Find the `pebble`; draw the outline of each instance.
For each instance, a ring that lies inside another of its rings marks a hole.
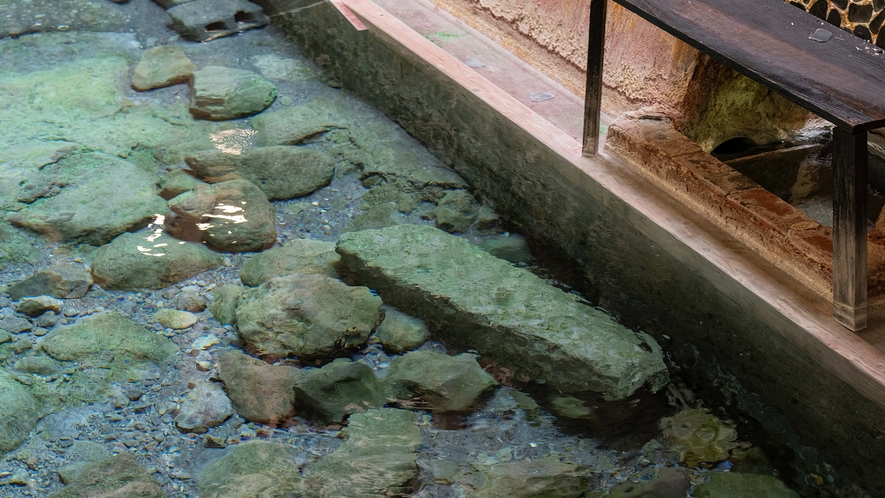
[[[204,336],[200,337],[193,342],[191,347],[196,350],[204,350],[212,346],[220,343],[218,336],[208,335]]]
[[[161,309],[154,314],[154,319],[167,328],[176,329],[184,329],[193,326],[197,321],[197,316],[190,312],[170,309]]]

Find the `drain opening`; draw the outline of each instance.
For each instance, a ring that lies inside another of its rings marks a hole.
[[[226,23],[222,21],[217,21],[212,23],[208,24],[204,27],[205,31],[210,32],[223,31],[228,29]]]
[[[757,145],[752,139],[745,137],[735,137],[723,142],[713,149],[712,155],[717,156],[729,156],[741,154],[747,152]]]

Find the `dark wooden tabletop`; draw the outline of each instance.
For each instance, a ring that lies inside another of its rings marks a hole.
[[[781,0],[614,0],[628,9],[701,51],[765,85],[845,130],[853,133],[885,126],[885,54],[873,45]],[[818,28],[830,32],[833,36],[824,43],[809,38]]]

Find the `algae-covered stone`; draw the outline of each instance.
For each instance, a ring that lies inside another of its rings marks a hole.
[[[147,230],[136,233],[123,234],[97,251],[92,267],[92,274],[96,282],[106,289],[127,290],[158,289],[183,281],[205,271],[222,265],[222,258],[208,249],[202,244],[178,240],[158,230]]]
[[[215,319],[222,324],[236,324],[236,309],[240,297],[246,289],[245,287],[233,284],[228,284],[216,288],[212,294],[213,299],[209,307],[209,309]]]
[[[52,495],[51,498],[87,498],[100,496],[110,498],[165,498],[166,496],[159,483],[154,480],[149,472],[139,465],[135,459],[127,453],[121,453],[104,461],[97,463],[84,471],[62,490]]]
[[[326,185],[331,181],[335,168],[334,160],[323,152],[304,147],[286,146],[273,146],[247,149],[241,154],[231,154],[218,150],[201,151],[187,156],[186,161],[198,178],[213,183],[235,179],[245,179],[257,185],[267,196],[270,200],[286,200],[307,195]]]
[[[798,498],[800,495],[786,486],[782,481],[771,475],[753,474],[745,474],[729,472],[715,472],[710,475],[710,480],[706,483],[698,485],[692,496],[698,498],[743,498],[747,497],[760,498]]]
[[[527,242],[523,237],[516,234],[506,234],[486,238],[478,243],[478,247],[501,259],[514,263],[528,263],[532,258]]]
[[[39,345],[48,355],[58,360],[68,361],[89,362],[95,369],[106,369],[108,381],[126,380],[134,370],[148,363],[163,364],[167,361],[178,351],[178,347],[164,336],[153,333],[143,327],[116,313],[101,313],[80,319],[76,324],[58,328],[43,338]]]
[[[236,179],[209,185],[200,185],[192,191],[180,195],[169,201],[172,214],[166,221],[165,227],[172,235],[183,240],[204,242],[213,249],[224,252],[235,252],[258,251],[271,247],[276,240],[275,211],[273,206],[262,191],[248,180]]]
[[[605,497],[616,498],[634,498],[645,497],[649,498],[664,497],[685,497],[693,486],[687,475],[686,469],[679,467],[670,467],[656,468],[652,466],[629,480],[616,485],[605,491],[601,491],[590,494],[590,498],[601,498]],[[754,497],[758,495],[745,495]]]
[[[348,418],[348,425],[342,432],[345,438],[338,450],[325,456],[307,469],[308,485],[315,495],[323,498],[404,496],[412,493],[411,482],[417,477],[416,451],[423,445],[423,438],[417,423],[418,415],[413,412],[387,408],[371,409],[365,413],[355,413]]]
[[[686,409],[676,414],[672,417],[666,417],[660,421],[660,426],[663,432],[663,437],[671,446],[671,450],[677,453],[677,460],[689,467],[694,467],[703,462],[712,464],[728,459],[730,451],[737,446],[736,440],[737,434],[733,423],[719,418],[702,409]]]
[[[245,70],[215,66],[208,66],[193,73],[191,81],[191,113],[197,118],[213,120],[227,120],[255,114],[267,108],[273,101],[276,95],[276,87],[256,73]]]
[[[165,327],[176,329],[184,329],[193,326],[197,321],[197,316],[190,312],[170,309],[161,309],[156,312],[153,317],[154,319]]]
[[[45,413],[41,405],[25,386],[16,381],[13,377],[0,369],[0,452],[5,452],[15,449],[28,435],[36,425],[38,421]]]
[[[437,227],[452,232],[463,232],[476,222],[479,214],[479,205],[470,193],[464,190],[447,191],[434,210],[434,214]]]
[[[132,87],[138,91],[142,91],[169,86],[174,84],[188,82],[196,67],[178,46],[158,46],[145,51],[135,69],[132,80]]]
[[[94,153],[75,156],[46,167],[42,172],[45,177],[50,177],[59,190],[56,195],[52,189],[47,191],[47,197],[41,198],[10,215],[8,219],[13,224],[38,233],[53,241],[76,241],[96,245],[104,244],[123,232],[146,225],[155,216],[166,212],[165,202],[157,195],[156,176],[127,161],[111,155]]]
[[[21,372],[33,374],[48,377],[58,376],[60,372],[59,368],[55,361],[46,356],[40,355],[38,356],[28,356],[20,359],[14,364],[13,368]]]
[[[287,445],[257,441],[253,441],[230,448],[226,455],[207,465],[197,477],[200,494],[202,498],[249,498],[253,497],[272,498],[282,498],[288,496],[299,496],[303,483],[295,458],[295,449]]]
[[[66,484],[70,484],[81,474],[98,463],[106,460],[112,457],[111,452],[106,448],[100,444],[89,441],[75,441],[72,446],[65,451],[64,455],[64,459],[67,463],[58,469],[58,474],[61,481]]]
[[[57,300],[49,296],[37,296],[33,297],[24,297],[16,304],[16,312],[32,317],[37,317],[49,311],[56,313],[60,313],[61,309],[61,303]]]
[[[36,296],[47,295],[57,298],[65,298],[70,299],[83,297],[89,289],[93,282],[91,274],[79,265],[54,265],[38,272],[24,280],[8,286],[6,290],[15,301],[27,296]]]
[[[326,423],[339,423],[347,414],[364,412],[369,409],[383,406],[387,401],[384,383],[377,378],[371,368],[365,364],[341,358],[321,368],[308,371],[303,375],[294,388],[296,406]]]
[[[194,189],[199,185],[205,184],[191,175],[183,169],[175,169],[161,176],[159,180],[159,186],[160,190],[159,195],[166,200],[170,200],[177,196]]]
[[[282,246],[269,249],[250,258],[243,266],[240,272],[240,277],[243,283],[248,286],[258,286],[274,278],[295,273],[308,274],[321,274],[337,279],[337,272],[335,266],[341,258],[335,251],[335,243],[310,239],[298,239],[289,242]]]
[[[400,353],[417,348],[430,339],[430,332],[422,320],[408,315],[388,306],[383,306],[384,320],[378,327],[376,333],[376,339],[381,342],[385,350],[394,353]]]
[[[188,394],[174,420],[177,427],[184,432],[205,433],[209,428],[217,426],[224,422],[233,412],[231,401],[221,387],[213,383],[207,382],[199,382]]]
[[[276,54],[254,55],[250,60],[264,78],[290,81],[301,81],[313,79],[317,76],[308,62],[301,60],[283,57]]]
[[[256,138],[256,145],[262,146],[285,145],[296,145],[306,141],[315,136],[337,129],[346,129],[348,125],[346,120],[341,116],[341,112],[333,105],[326,105],[328,101],[320,100],[301,105],[288,107],[258,116],[252,120],[252,127],[258,132]]]
[[[471,496],[479,498],[527,498],[531,497],[560,498],[581,497],[591,487],[591,483],[576,465],[562,461],[558,458],[551,456],[532,460],[498,463],[482,469],[483,483]]]
[[[563,392],[596,391],[608,399],[624,399],[645,384],[654,392],[667,383],[668,379],[660,348],[650,337],[641,336],[618,324],[609,316],[582,303],[578,297],[551,286],[526,270],[515,267],[471,245],[465,240],[429,226],[402,225],[393,227],[343,234],[336,249],[342,257],[341,266],[363,284],[378,290],[386,302],[433,325],[453,347],[463,350],[473,349],[492,361],[513,371],[517,377],[547,384]]]
[[[222,381],[237,413],[242,417],[251,421],[275,426],[292,417],[295,398],[293,387],[302,376],[296,367],[284,365],[271,365],[237,351],[231,351],[218,358],[218,376]]]
[[[251,352],[263,357],[276,358],[293,355],[303,359],[320,358],[364,344],[375,327],[381,320],[381,299],[364,287],[351,287],[338,280],[322,275],[293,274],[276,278],[243,293],[238,302],[236,313],[238,334]]]
[[[463,412],[474,408],[484,395],[488,394],[499,384],[481,368],[473,354],[461,354],[454,357],[431,351],[414,351],[392,360],[385,380],[391,387],[395,396],[403,404],[414,404],[416,408],[426,409],[436,412]]]

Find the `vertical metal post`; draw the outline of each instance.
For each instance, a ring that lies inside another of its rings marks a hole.
[[[606,13],[608,0],[591,0],[590,8],[587,74],[585,96],[583,144],[582,152],[584,156],[595,156],[598,152],[602,82],[604,55]]]
[[[833,222],[834,230],[833,293],[834,317],[839,323],[856,332],[866,327],[867,321],[867,187],[868,179],[867,132],[852,133],[837,127],[834,131],[834,152],[833,175],[834,179]]]

